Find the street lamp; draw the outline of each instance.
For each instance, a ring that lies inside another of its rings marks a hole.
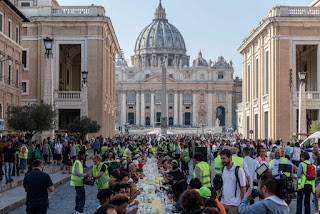
[[[48,37],[47,37],[43,39],[44,41],[45,50],[46,50],[45,54],[47,57],[48,59],[49,57],[52,53],[53,39]]]
[[[88,78],[88,71],[82,71],[82,79],[83,85],[86,85]]]
[[[303,88],[305,81],[306,83],[306,78],[307,72],[303,71],[305,72],[300,72],[298,73],[299,77],[299,112],[298,129],[299,136],[299,140],[301,140],[301,135],[303,131],[302,129],[305,129],[306,127],[305,107],[306,106],[302,106],[302,93],[304,93],[304,86]]]

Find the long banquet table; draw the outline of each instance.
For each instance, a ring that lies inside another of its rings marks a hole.
[[[167,214],[171,213],[172,207],[172,202],[168,198],[166,192],[161,188],[162,184],[163,177],[158,170],[157,159],[153,158],[148,158],[146,163],[143,168],[143,171],[145,175],[144,179],[139,180],[137,187],[140,189],[141,193],[136,199],[140,202],[139,205],[138,214]]]

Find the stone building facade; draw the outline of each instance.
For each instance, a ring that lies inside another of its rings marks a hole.
[[[22,104],[37,103],[45,103],[52,104],[56,109],[58,113],[58,117],[56,121],[56,130],[66,130],[68,124],[77,116],[87,116],[94,120],[96,120],[101,127],[100,134],[106,137],[110,137],[114,136],[115,126],[115,57],[119,50],[119,45],[110,18],[106,16],[104,8],[100,6],[60,6],[56,0],[36,0],[32,1],[24,0],[12,0],[15,5],[30,19],[30,22],[23,25],[23,33],[22,42],[24,49],[25,65],[21,80],[24,85],[22,96]],[[47,57],[45,54],[44,38],[49,38],[53,40],[51,53]],[[87,71],[87,81],[84,80],[84,75]]]
[[[22,58],[23,52],[23,48],[21,44],[21,36],[22,26],[23,22],[28,22],[28,19],[8,0],[0,1],[0,130],[7,129],[2,125],[4,125],[4,121],[9,106],[14,105],[21,105],[21,92],[22,94],[21,86],[21,74],[23,71],[23,63]]]
[[[137,38],[134,53],[131,59],[132,66],[129,66],[122,53],[120,53],[116,62],[116,96],[117,116],[116,123],[119,128],[126,124],[141,127],[150,127],[160,124],[161,112],[161,94],[162,62],[167,69],[167,111],[168,125],[172,127],[189,127],[201,125],[211,127],[215,125],[216,118],[219,118],[221,127],[234,127],[236,119],[235,112],[237,99],[234,98],[236,93],[241,102],[241,87],[235,94],[235,87],[237,87],[233,78],[234,71],[232,61],[228,62],[221,56],[215,61],[208,61],[203,58],[201,50],[198,55],[198,58],[192,61],[192,66],[189,66],[191,57],[187,55],[186,45],[182,35],[177,28],[168,22],[165,10],[160,2],[159,6],[156,9],[152,23],[145,27]],[[238,78],[236,82],[242,82]]]
[[[243,100],[240,111],[243,133],[245,137],[250,138],[277,139],[281,138],[286,141],[289,140],[294,133],[298,133],[298,122],[299,109],[301,110],[301,128],[300,132],[304,134],[309,132],[311,121],[320,119],[320,41],[319,37],[320,29],[320,1],[318,0],[308,6],[302,7],[278,6],[273,8],[269,13],[250,34],[244,41],[239,50],[243,57],[242,63],[243,91]],[[302,106],[299,108],[299,92],[300,84],[298,72],[307,72],[306,84],[302,84]],[[249,134],[249,130],[253,130],[254,134]]]

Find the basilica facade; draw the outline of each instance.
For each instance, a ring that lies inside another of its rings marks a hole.
[[[238,102],[241,102],[242,86],[240,78],[233,79],[234,69],[231,61],[227,62],[221,55],[216,61],[209,60],[205,60],[200,50],[197,58],[190,62],[190,56],[188,56],[185,42],[183,37],[177,28],[168,22],[165,10],[160,2],[155,12],[153,21],[141,31],[136,41],[134,54],[131,58],[131,66],[128,66],[122,51],[118,56],[116,63],[116,125],[120,128],[125,124],[135,126],[145,127],[159,125],[161,117],[161,90],[162,66],[164,65],[166,69],[167,93],[166,99],[167,103],[167,115],[169,127],[191,127],[200,125],[210,127],[215,126],[215,121],[219,118],[220,126],[236,128],[236,106]]]

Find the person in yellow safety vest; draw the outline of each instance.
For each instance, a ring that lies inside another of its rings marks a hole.
[[[151,151],[154,157],[155,156],[156,157],[157,156],[157,152],[156,143],[153,143],[151,150]]]
[[[189,169],[188,164],[190,160],[190,157],[188,145],[184,145],[184,149],[182,151],[182,155],[180,159],[182,160],[182,169],[185,174],[186,172],[186,175],[189,175]]]
[[[131,157],[132,152],[131,151],[128,147],[126,148],[125,149],[123,155],[124,159],[125,158]]]
[[[98,189],[99,190],[109,188],[109,176],[107,164],[103,162],[101,162],[101,157],[97,155],[96,155],[92,157],[94,164],[92,171],[93,172],[93,176],[95,179]]]
[[[175,144],[173,142],[169,142],[169,147],[168,145],[169,149],[169,155],[174,158],[175,152],[174,154],[175,150]]]
[[[279,174],[279,164],[288,164],[293,166],[293,165],[291,161],[290,161],[286,158],[281,158],[280,155],[280,148],[279,150],[278,148],[274,150],[274,154],[275,158],[271,160],[269,164],[269,168],[271,172],[274,176]],[[284,172],[284,174],[288,177],[290,177],[290,172]],[[291,167],[293,168],[295,167]]]
[[[176,141],[175,141],[174,145],[173,158],[178,161],[180,159],[181,153],[181,149],[180,142]]]
[[[84,173],[83,164],[82,166],[82,161],[85,160],[85,152],[83,151],[79,151],[78,158],[79,159],[75,161],[72,167],[70,183],[70,186],[74,186],[76,191],[76,202],[75,209],[77,213],[83,213],[83,209],[85,204],[85,190],[83,181],[84,177],[88,177],[89,175]]]
[[[237,155],[239,151],[240,150],[236,147],[232,147],[232,162],[244,170],[246,178],[246,183],[249,188],[251,183],[251,182],[249,169],[246,163],[242,157],[237,156]]]
[[[118,149],[118,154],[119,158],[122,158],[124,153],[125,148],[121,145],[120,145]]]
[[[312,192],[315,192],[315,179],[311,180],[308,180],[306,176],[307,174],[307,165],[312,163],[309,161],[310,157],[310,156],[307,152],[303,152],[300,156],[301,163],[300,161],[297,174],[298,178],[298,183],[297,204],[297,213],[302,213],[302,209],[303,203],[304,205],[305,211],[304,213],[311,213],[310,204],[310,197]],[[314,175],[316,175],[316,169],[315,165],[312,165],[314,170]],[[304,198],[304,204],[303,200]]]
[[[221,159],[219,154],[214,160],[214,168],[215,168],[214,170],[216,175],[221,175],[223,165],[222,164]]]
[[[107,152],[109,148],[106,143],[102,145],[104,146],[101,147],[101,151],[100,155],[103,156],[101,155],[105,154],[106,150]]]
[[[202,154],[200,153],[195,153],[194,158],[196,165],[193,172],[193,176],[194,178],[198,178],[201,182],[202,186],[209,187],[211,187],[211,182],[210,169],[209,165],[205,162],[203,161],[204,159]]]
[[[19,153],[20,165],[20,173],[25,173],[25,169],[27,168],[28,150],[27,147],[26,142],[23,142],[22,147],[21,145]]]

